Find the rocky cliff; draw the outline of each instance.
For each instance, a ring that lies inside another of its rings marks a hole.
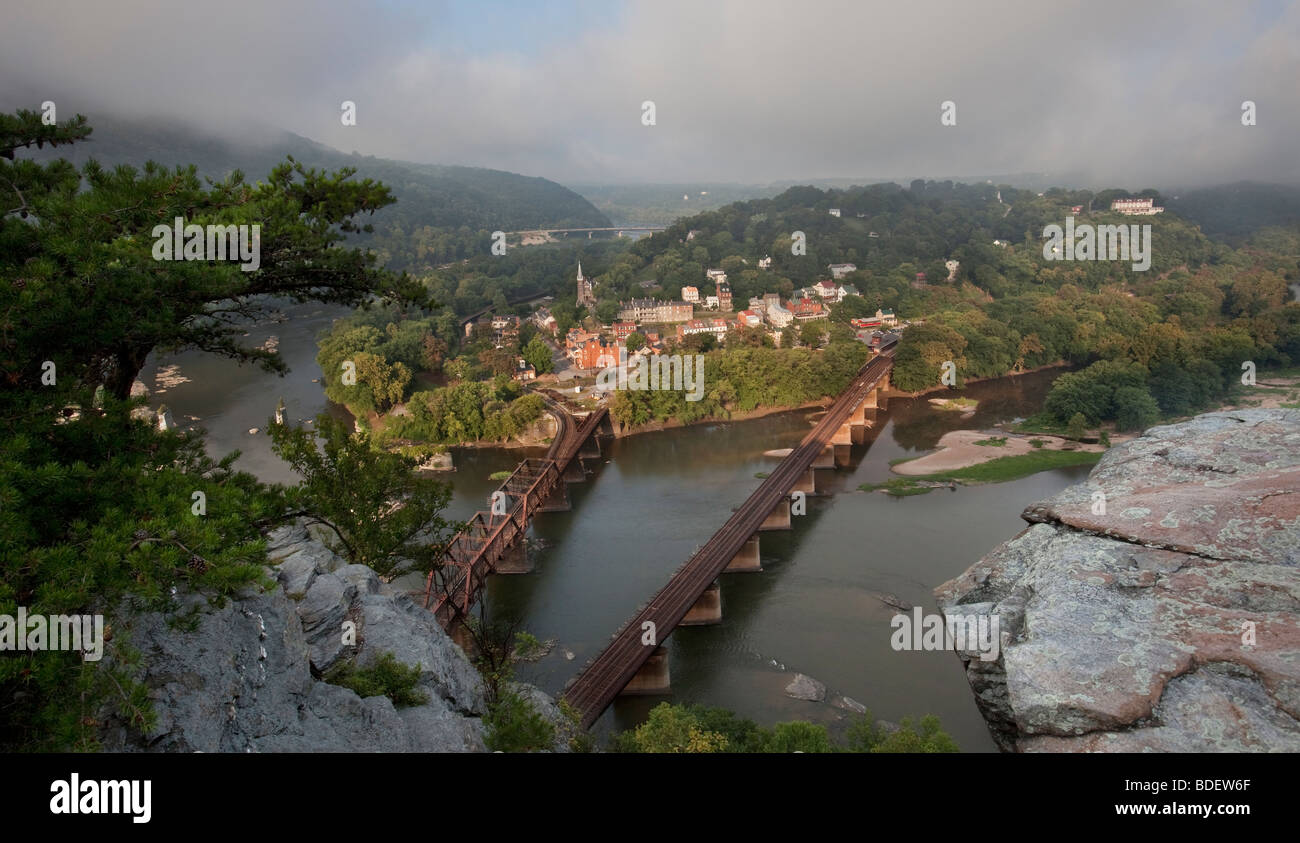
[[[1208,414],[1183,423],[1155,428],[1107,453],[1085,482],[1028,508],[1022,516],[1032,525],[934,592],[946,614],[997,614],[1003,639],[997,660],[962,656],[976,699],[1000,747],[1021,751],[1298,751],[1300,740],[1300,410],[1243,410]]]
[[[143,657],[143,682],[147,685],[158,720],[155,728],[144,737],[111,720],[102,740],[109,751],[265,752],[272,751],[399,751],[442,752],[484,751],[485,689],[478,672],[427,611],[406,596],[387,587],[368,567],[346,564],[299,525],[280,529],[268,535],[268,549],[278,587],[265,592],[248,593],[218,609],[199,596],[179,596],[183,611],[177,615],[148,614],[135,617],[126,633]],[[424,705],[396,708],[386,696],[362,698],[349,689],[318,679],[343,659],[364,667],[390,652],[403,664],[421,667],[419,688],[430,700]],[[542,691],[520,686],[537,709],[554,721],[560,717],[553,703]],[[343,633],[345,620],[355,626],[355,642]],[[189,610],[195,613],[189,622],[177,623]]]

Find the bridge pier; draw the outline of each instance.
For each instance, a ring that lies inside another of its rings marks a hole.
[[[714,625],[720,623],[722,619],[722,605],[719,582],[715,580],[701,595],[679,623],[679,626],[691,626]]]
[[[789,498],[783,498],[773,509],[759,527],[759,531],[776,530],[791,530],[791,510]]]
[[[755,572],[762,572],[760,552],[759,537],[755,535],[749,538],[741,549],[733,558],[724,570],[724,573]]]
[[[619,694],[628,696],[651,695],[665,695],[671,692],[668,651],[660,645],[622,690]]]
[[[834,469],[836,466],[834,448],[829,444],[824,447],[822,451],[814,460],[812,464],[812,468],[817,469]]]
[[[578,456],[584,459],[596,459],[601,458],[602,454],[598,440],[597,440],[594,435],[586,440],[579,449]]]
[[[802,492],[808,495],[817,495],[815,469],[810,466],[795,483],[791,491],[794,492]]]
[[[525,574],[533,571],[534,565],[527,552],[525,537],[521,534],[512,544],[505,548],[501,556],[496,562],[492,569],[494,573],[507,575],[512,574]]]
[[[853,428],[851,424],[845,423],[831,436],[831,444],[834,449],[834,459],[837,467],[848,465],[850,458],[850,450],[853,443]]]
[[[562,479],[566,483],[586,482],[586,474],[585,469],[580,458],[575,457],[566,469]]]
[[[567,484],[561,480],[543,502],[535,508],[535,512],[547,512],[570,511],[572,507],[567,490]]]

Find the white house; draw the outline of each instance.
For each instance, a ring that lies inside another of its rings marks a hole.
[[[831,273],[833,279],[838,280],[857,270],[856,264],[850,263],[844,263],[842,264],[832,264],[828,267]]]
[[[813,288],[817,296],[824,299],[829,299],[838,303],[839,299],[838,286],[833,281],[827,280],[823,280],[816,283]]]
[[[841,211],[838,207],[829,209],[829,214],[834,217],[839,218],[841,217]]]

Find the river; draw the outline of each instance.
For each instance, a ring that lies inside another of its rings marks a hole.
[[[792,531],[761,534],[762,573],[723,576],[723,622],[716,626],[677,629],[668,640],[674,701],[723,706],[765,724],[802,718],[842,729],[848,716],[828,702],[841,693],[866,705],[876,717],[893,721],[932,712],[967,752],[995,750],[956,657],[946,652],[894,652],[889,621],[897,612],[873,595],[886,592],[932,611],[931,590],[1022,529],[1022,508],[1086,477],[1088,467],[1047,471],[1015,482],[900,498],[857,491],[859,484],[888,479],[890,460],[931,449],[945,431],[983,427],[1037,411],[1056,371],[971,385],[964,394],[981,402],[974,418],[932,409],[925,399],[891,399],[870,444],[853,447],[851,467],[818,475],[830,494],[809,498],[807,515],[795,518]],[[489,615],[517,615],[526,631],[557,644],[549,656],[518,668],[519,677],[554,694],[668,578],[671,572],[711,535],[778,462],[763,451],[794,446],[810,429],[812,410],[743,421],[642,434],[612,441],[587,483],[571,485],[572,511],[539,515],[531,534],[542,543],[531,575],[491,577],[484,600]],[[270,450],[264,431],[250,436],[248,428],[263,428],[281,395],[294,422],[329,410],[318,382],[314,339],[342,309],[307,305],[287,307],[288,323],[255,326],[246,341],[257,344],[274,334],[293,373],[285,379],[197,352],[151,359],[142,376],[152,390],[156,367],[174,365],[188,379],[153,398],[167,403],[179,423],[204,427],[214,456],[241,449],[240,467],[269,481],[290,482],[294,475]],[[513,468],[525,451],[456,448],[451,518],[464,518],[487,505],[493,472]],[[595,727],[599,733],[635,726],[659,698],[628,698],[618,700]],[[798,671],[825,683],[829,692],[825,704],[789,699],[783,689]]]

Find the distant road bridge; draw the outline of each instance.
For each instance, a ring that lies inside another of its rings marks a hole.
[[[469,615],[489,574],[528,573],[531,569],[524,541],[532,516],[538,512],[569,510],[567,483],[584,481],[587,477],[581,459],[601,456],[596,436],[609,430],[607,411],[603,406],[579,418],[552,397],[543,395],[558,426],[546,457],[525,459],[491,496],[491,509],[477,512],[449,542],[442,569],[428,574],[424,594],[424,607],[432,610],[443,628],[451,631]]]
[[[716,623],[722,618],[718,577],[725,571],[760,571],[757,532],[769,529],[790,529],[792,493],[815,493],[815,469],[847,464],[851,445],[865,440],[865,430],[870,424],[866,411],[877,407],[879,391],[888,390],[894,352],[893,341],[862,367],[850,385],[840,394],[816,426],[698,551],[672,575],[669,581],[642,610],[620,628],[609,645],[567,686],[562,696],[579,712],[583,728],[590,727],[620,693],[639,694],[667,693],[669,686],[667,653],[660,645],[677,626]]]
[[[506,234],[521,236],[534,235],[538,236],[545,235],[580,233],[586,232],[590,238],[591,233],[615,232],[620,237],[626,232],[644,232],[651,233],[666,230],[667,226],[660,225],[656,226],[652,225],[646,226],[629,225],[627,226],[539,229],[510,232]]]

